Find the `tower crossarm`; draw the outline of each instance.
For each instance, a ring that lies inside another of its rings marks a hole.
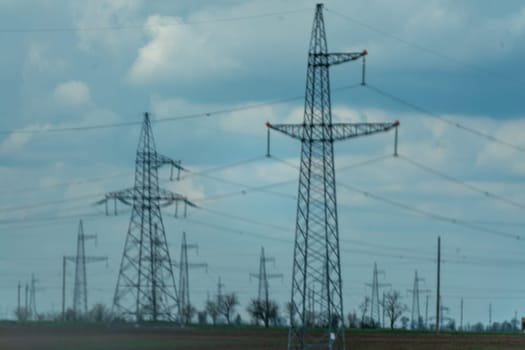
[[[399,122],[397,121],[391,123],[336,123],[332,124],[332,141],[339,141],[357,137],[370,135],[382,132],[386,132],[394,128],[399,126]]]
[[[268,279],[273,278],[281,278],[281,279],[283,278],[283,274],[279,273],[274,273],[276,274],[268,274],[266,275]]]
[[[315,67],[322,66],[331,66],[340,64],[356,60],[367,55],[367,51],[365,50],[358,53],[317,53],[317,52],[309,54],[310,58],[309,63]]]
[[[175,168],[177,171],[177,179],[180,179],[180,172],[182,171],[186,171],[188,170],[181,166],[181,161],[179,160],[174,160],[166,156],[156,153],[151,158],[150,156],[150,161],[152,165],[152,167],[157,169],[165,165],[170,165],[171,169],[170,180],[173,180],[173,172]]]
[[[384,123],[339,123],[323,124],[319,123],[307,124],[272,124],[268,122],[265,124],[269,128],[278,131],[291,137],[302,141],[303,142],[330,142],[346,140],[346,139],[360,137],[388,131],[399,126],[399,121]],[[327,129],[328,132],[315,132],[316,128],[318,130]]]
[[[162,207],[166,207],[174,203],[178,202],[182,202],[186,205],[190,206],[191,207],[197,207],[197,205],[186,198],[185,196],[168,191],[163,189],[159,189],[159,194],[158,198],[155,198],[155,200],[159,200],[161,208]]]
[[[159,207],[167,207],[175,203],[181,202],[185,204],[185,206],[196,207],[198,206],[186,198],[185,196],[168,191],[163,189],[159,189],[155,196],[145,196],[144,193],[140,193],[134,188],[129,188],[124,190],[107,193],[103,199],[96,202],[95,204],[106,204],[106,213],[108,212],[107,208],[107,204],[110,200],[117,201],[129,206],[133,206],[134,201],[153,202],[159,203]],[[115,206],[115,215],[116,213],[116,204]]]
[[[100,257],[86,256],[85,259],[86,263],[95,262],[108,261],[108,257]],[[65,256],[63,257],[66,261],[75,262],[76,262],[77,258],[77,256]]]
[[[86,263],[97,262],[101,262],[105,261],[106,262],[108,261],[108,257],[96,256],[86,256],[85,259]]]
[[[189,268],[203,268],[207,270],[209,266],[208,263],[188,263],[184,266],[186,266]],[[180,263],[178,262],[174,262],[173,261],[172,266],[176,268],[180,268],[182,267]]]
[[[104,204],[108,202],[110,200],[119,201],[124,204],[131,206],[133,205],[133,202],[132,202],[135,197],[134,192],[134,188],[130,188],[122,190],[110,192],[105,194],[104,198],[94,203],[97,204]]]
[[[377,283],[377,286],[380,288],[388,287],[392,287],[392,284],[388,283]],[[373,288],[373,284],[369,283],[365,283],[365,286],[372,288]]]

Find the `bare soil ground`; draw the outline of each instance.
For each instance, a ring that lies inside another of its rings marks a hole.
[[[1,324],[0,329],[0,350],[27,350],[31,349],[48,350],[150,350],[181,349],[218,350],[222,349],[237,350],[243,349],[260,350],[286,349],[287,341],[287,329],[269,330],[250,328],[205,328],[188,328],[182,329],[163,326],[108,326],[104,327],[89,325],[84,327],[60,324]],[[525,336],[520,334],[512,335],[458,334],[441,334],[400,332],[394,333],[349,331],[347,335],[347,348],[353,350],[521,350],[525,349]]]

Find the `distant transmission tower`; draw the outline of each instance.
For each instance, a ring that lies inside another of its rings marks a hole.
[[[33,320],[36,320],[38,316],[37,312],[36,301],[36,290],[37,292],[36,284],[38,281],[35,277],[33,273],[32,275],[29,290],[30,297],[29,298],[29,318]],[[27,292],[27,284],[26,286],[26,294]]]
[[[133,318],[138,321],[176,320],[179,314],[178,295],[161,212],[161,208],[174,204],[177,212],[179,202],[184,203],[184,214],[188,205],[195,206],[183,196],[159,188],[158,177],[158,169],[164,165],[170,165],[173,174],[173,169],[184,170],[181,166],[179,161],[160,155],[156,150],[149,114],[145,114],[136,156],[135,183],[134,187],[121,191],[108,193],[99,203],[106,203],[106,213],[108,200],[113,200],[116,214],[116,202],[118,201],[132,207],[131,217],[120,267],[113,303],[114,312],[125,318]]]
[[[104,257],[86,256],[85,251],[85,240],[96,239],[97,235],[90,235],[84,234],[83,222],[81,219],[79,223],[77,239],[77,254],[74,256],[63,256],[63,268],[62,305],[62,317],[65,321],[65,302],[66,280],[66,261],[74,262],[75,266],[75,279],[73,295],[73,310],[76,317],[79,317],[87,314],[88,308],[88,295],[86,265],[86,263],[105,261],[107,262],[108,258]]]
[[[411,329],[419,329],[423,327],[423,323],[421,314],[420,309],[420,294],[421,292],[429,294],[430,290],[424,289],[420,289],[419,282],[424,281],[424,278],[419,278],[416,269],[415,274],[413,286],[413,289],[409,290],[412,294],[411,322]]]
[[[308,57],[304,120],[302,124],[288,124],[274,125],[267,122],[267,127],[278,131],[301,141],[301,156],[293,265],[291,301],[293,316],[291,321],[288,345],[288,349],[321,348],[345,348],[344,325],[339,241],[333,148],[333,142],[386,131],[396,127],[400,123],[332,123],[329,75],[329,67],[362,58],[366,55],[366,51],[355,53],[328,53],[323,15],[323,4],[317,4]],[[313,288],[315,309],[320,311],[316,323],[322,331],[318,332],[307,329],[307,288]]]
[[[372,282],[371,284],[365,284],[369,287],[371,287],[371,302],[370,317],[372,321],[377,322],[377,324],[381,324],[380,312],[379,289],[383,287],[387,287],[392,286],[388,283],[379,283],[378,276],[381,274],[385,275],[385,272],[377,269],[377,264],[374,262],[374,266]]]
[[[274,262],[275,260],[274,258],[266,257],[265,254],[264,247],[261,247],[261,250],[259,262],[259,273],[251,273],[249,277],[258,278],[258,300],[263,302],[267,310],[269,303],[269,279],[276,278],[281,278],[284,276],[280,273],[268,274],[266,266],[267,262]]]
[[[198,244],[188,244],[186,240],[186,233],[183,232],[180,257],[180,262],[173,265],[179,268],[179,309],[181,313],[181,320],[184,325],[190,322],[192,306],[190,300],[189,277],[189,268],[204,268],[207,270],[209,264],[203,263],[189,263],[188,258],[188,250],[193,249],[198,249]]]

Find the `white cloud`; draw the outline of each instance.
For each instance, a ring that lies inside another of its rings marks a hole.
[[[521,9],[512,19],[510,29],[513,33],[520,34],[521,34],[525,33],[525,6],[521,8]]]
[[[479,153],[477,160],[477,163],[482,166],[495,166],[495,165],[503,170],[507,170],[516,175],[525,175],[525,163],[523,160],[522,153],[518,152],[507,146],[496,143],[487,143]],[[506,142],[525,148],[525,139],[523,136],[523,131],[525,127],[525,121],[523,118],[518,120],[510,120],[503,123],[491,123],[491,130],[495,130],[495,132],[490,132],[497,138]]]
[[[37,124],[33,124],[26,127],[17,130],[8,135],[0,144],[0,153],[5,154],[21,150],[24,146],[30,142],[34,135],[32,132],[41,130],[45,130],[49,128],[49,125]]]
[[[129,73],[129,77],[133,83],[147,83],[153,81],[158,81],[210,77],[208,75],[229,74],[240,65],[237,61],[221,48],[221,43],[213,40],[209,33],[202,32],[196,27],[186,24],[179,18],[156,15],[148,18],[145,25],[145,29],[151,38],[150,42],[139,50],[138,56]]]
[[[79,81],[72,80],[72,81],[63,82],[56,87],[54,91],[53,96],[57,104],[64,107],[72,107],[81,106],[86,104],[90,102],[91,98],[90,94],[90,90],[86,83]]]
[[[87,51],[93,51],[102,48],[108,52],[113,53],[118,53],[123,49],[138,42],[139,35],[137,30],[103,30],[106,28],[137,25],[136,15],[142,1],[140,0],[98,0],[94,1],[70,1],[70,12],[76,27],[88,30],[79,30],[77,33],[79,40],[78,45],[80,49]]]
[[[343,33],[342,28],[353,28],[354,36],[350,45],[351,51],[358,51],[366,47],[370,53],[368,61],[371,65],[393,68],[458,67],[457,61],[467,62],[484,67],[491,61],[523,49],[523,31],[525,20],[525,10],[515,12],[509,11],[502,13],[488,13],[481,8],[474,9],[470,6],[456,1],[425,1],[409,0],[396,2],[396,6],[390,6],[389,1],[381,0],[372,1],[368,0],[335,4],[326,6],[353,19],[341,22],[341,17],[330,15],[329,27]],[[342,35],[334,35],[338,42],[349,42]],[[438,58],[440,54],[451,59]]]
[[[29,64],[33,67],[35,67],[37,71],[42,73],[47,72],[55,73],[63,71],[68,67],[68,63],[64,60],[60,58],[55,57],[51,59],[48,47],[44,44],[40,43],[31,43],[28,50],[29,50],[27,58]]]

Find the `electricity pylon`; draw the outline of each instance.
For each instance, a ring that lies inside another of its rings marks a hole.
[[[385,287],[389,287],[392,285],[388,283],[379,283],[378,277],[381,273],[383,275],[386,273],[382,270],[378,270],[377,263],[374,263],[374,266],[372,282],[371,284],[366,284],[366,286],[371,287],[371,301],[370,317],[371,321],[377,322],[377,324],[381,324],[380,312],[379,289]]]
[[[161,208],[174,204],[177,215],[179,202],[184,203],[184,214],[188,205],[195,206],[183,196],[160,188],[158,181],[158,169],[164,165],[170,165],[173,176],[173,169],[184,170],[179,162],[157,153],[150,120],[149,113],[145,113],[136,155],[135,182],[134,187],[120,191],[107,193],[105,198],[97,203],[106,203],[106,213],[108,201],[113,200],[116,214],[116,205],[117,201],[132,207],[131,216],[119,272],[113,303],[113,312],[125,318],[133,318],[138,321],[176,320],[179,314],[177,290],[161,212]]]
[[[73,310],[76,318],[86,315],[88,310],[88,293],[87,282],[86,263],[108,261],[108,257],[85,256],[85,241],[98,238],[93,234],[84,234],[83,223],[81,219],[79,223],[77,239],[77,252],[75,256],[63,256],[62,297],[62,317],[65,321],[65,311],[66,271],[66,265],[67,261],[73,262],[75,265],[75,276],[73,296]]]
[[[284,124],[276,125],[267,123],[267,127],[285,134],[301,141],[301,156],[293,265],[291,298],[292,314],[288,344],[288,349],[321,348],[338,348],[345,349],[344,324],[338,224],[336,198],[336,187],[333,150],[333,142],[366,135],[387,131],[398,126],[399,122],[389,123],[332,123],[329,72],[329,67],[365,57],[368,52],[350,53],[328,53],[323,14],[323,4],[317,4],[308,57],[304,120],[302,124]],[[320,333],[307,329],[307,288],[313,288],[315,309],[320,311],[317,322],[324,330]]]
[[[420,309],[420,294],[421,292],[425,293],[429,293],[431,291],[427,289],[420,289],[419,282],[423,282],[424,278],[419,277],[416,269],[414,278],[413,289],[408,290],[412,295],[411,321],[411,329],[421,329],[424,324],[422,320]]]
[[[269,293],[269,279],[278,278],[283,278],[283,274],[277,273],[268,274],[266,266],[267,262],[275,262],[275,258],[267,257],[265,255],[264,247],[261,247],[261,250],[259,262],[259,273],[250,273],[250,278],[252,277],[258,279],[258,301],[264,303],[264,309],[266,314],[270,307],[269,302],[270,302]]]
[[[32,275],[29,290],[30,297],[29,298],[29,318],[32,320],[37,320],[38,317],[36,303],[36,290],[37,292],[36,284],[38,281],[35,277],[33,273]],[[27,284],[26,286],[26,295],[27,293]]]
[[[183,232],[181,247],[180,260],[178,264],[174,262],[174,266],[179,268],[179,308],[181,315],[181,323],[186,324],[190,322],[191,314],[191,308],[189,282],[189,268],[205,268],[207,272],[208,264],[206,263],[189,263],[188,258],[188,250],[193,249],[198,249],[198,244],[188,244],[186,240],[186,233]]]
[[[435,320],[439,330],[443,328],[445,320],[450,321],[454,319],[444,315],[447,313],[450,311],[449,307],[444,306],[442,302],[442,297],[440,297],[439,316],[440,317],[430,317],[431,320]]]

